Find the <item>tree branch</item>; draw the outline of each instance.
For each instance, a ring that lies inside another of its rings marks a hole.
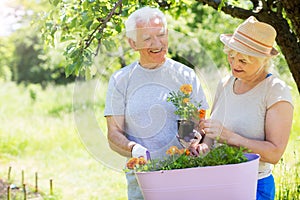
[[[268,4],[266,0],[261,0],[263,9],[266,11],[269,10]]]
[[[256,16],[256,13],[251,10],[247,10],[239,7],[236,7],[225,2],[225,4],[221,9],[224,13],[229,14],[233,17],[242,19],[246,19],[251,16],[251,15]],[[211,7],[212,7],[217,10],[221,2],[220,0],[196,0],[196,1],[201,3],[206,4]]]
[[[283,9],[282,3],[279,1],[278,0],[276,5],[277,7],[277,15],[278,17],[282,17],[282,13]]]
[[[259,0],[251,0],[251,1],[253,5],[253,12],[258,13],[262,8],[262,2]]]
[[[107,24],[111,19],[114,15],[118,15],[121,11],[122,7],[122,0],[119,0],[108,14],[105,19],[99,19],[97,20],[101,22],[99,24],[88,37],[86,40],[84,49],[88,48],[92,42],[95,39],[96,35],[95,37],[96,32],[102,34],[104,30],[107,26]],[[96,50],[95,55],[97,55],[101,45],[101,39],[102,38],[98,39],[98,45]],[[119,6],[120,8],[119,12],[116,12],[116,10]]]

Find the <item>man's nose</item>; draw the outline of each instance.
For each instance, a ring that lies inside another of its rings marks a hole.
[[[156,47],[157,46],[161,46],[161,41],[159,37],[156,36],[152,38],[152,46]]]

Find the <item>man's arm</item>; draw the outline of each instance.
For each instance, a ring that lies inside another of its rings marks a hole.
[[[126,138],[124,130],[124,125],[125,121],[123,115],[119,115],[117,116],[106,116],[108,131],[108,140],[110,148],[118,153],[123,156],[128,157],[132,157],[131,152],[133,147],[136,143],[132,141],[130,141]]]

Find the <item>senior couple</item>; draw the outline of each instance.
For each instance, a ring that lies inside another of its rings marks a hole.
[[[190,150],[196,156],[213,148],[217,138],[219,143],[226,143],[233,146],[249,148],[252,152],[260,155],[259,170],[257,186],[257,199],[274,199],[275,193],[275,185],[272,173],[272,165],[277,163],[283,154],[287,145],[292,124],[293,106],[291,95],[288,86],[281,80],[268,72],[271,59],[278,55],[278,51],[273,47],[276,35],[275,29],[271,26],[258,20],[251,16],[236,28],[233,34],[221,34],[220,39],[224,46],[224,50],[232,73],[220,81],[217,88],[209,119],[200,120],[197,124],[198,128],[206,134],[202,143],[191,142]],[[181,146],[176,137],[177,131],[177,117],[174,113],[176,107],[166,100],[171,91],[177,91],[182,84],[191,84],[193,88],[192,98],[198,102],[202,102],[200,109],[208,109],[208,104],[198,78],[192,69],[167,57],[168,45],[168,32],[166,19],[164,15],[158,8],[143,7],[131,14],[125,24],[127,38],[131,48],[139,53],[139,60],[115,72],[111,77],[109,82],[104,116],[107,118],[108,138],[110,148],[125,157],[141,157],[155,159],[164,156],[167,149],[171,146]],[[127,172],[126,176],[128,188],[128,200],[134,200],[144,199],[133,173]]]

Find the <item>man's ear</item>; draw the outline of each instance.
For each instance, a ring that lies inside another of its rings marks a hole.
[[[132,49],[134,49],[136,51],[137,50],[136,43],[133,39],[129,38],[128,37],[128,42]]]

